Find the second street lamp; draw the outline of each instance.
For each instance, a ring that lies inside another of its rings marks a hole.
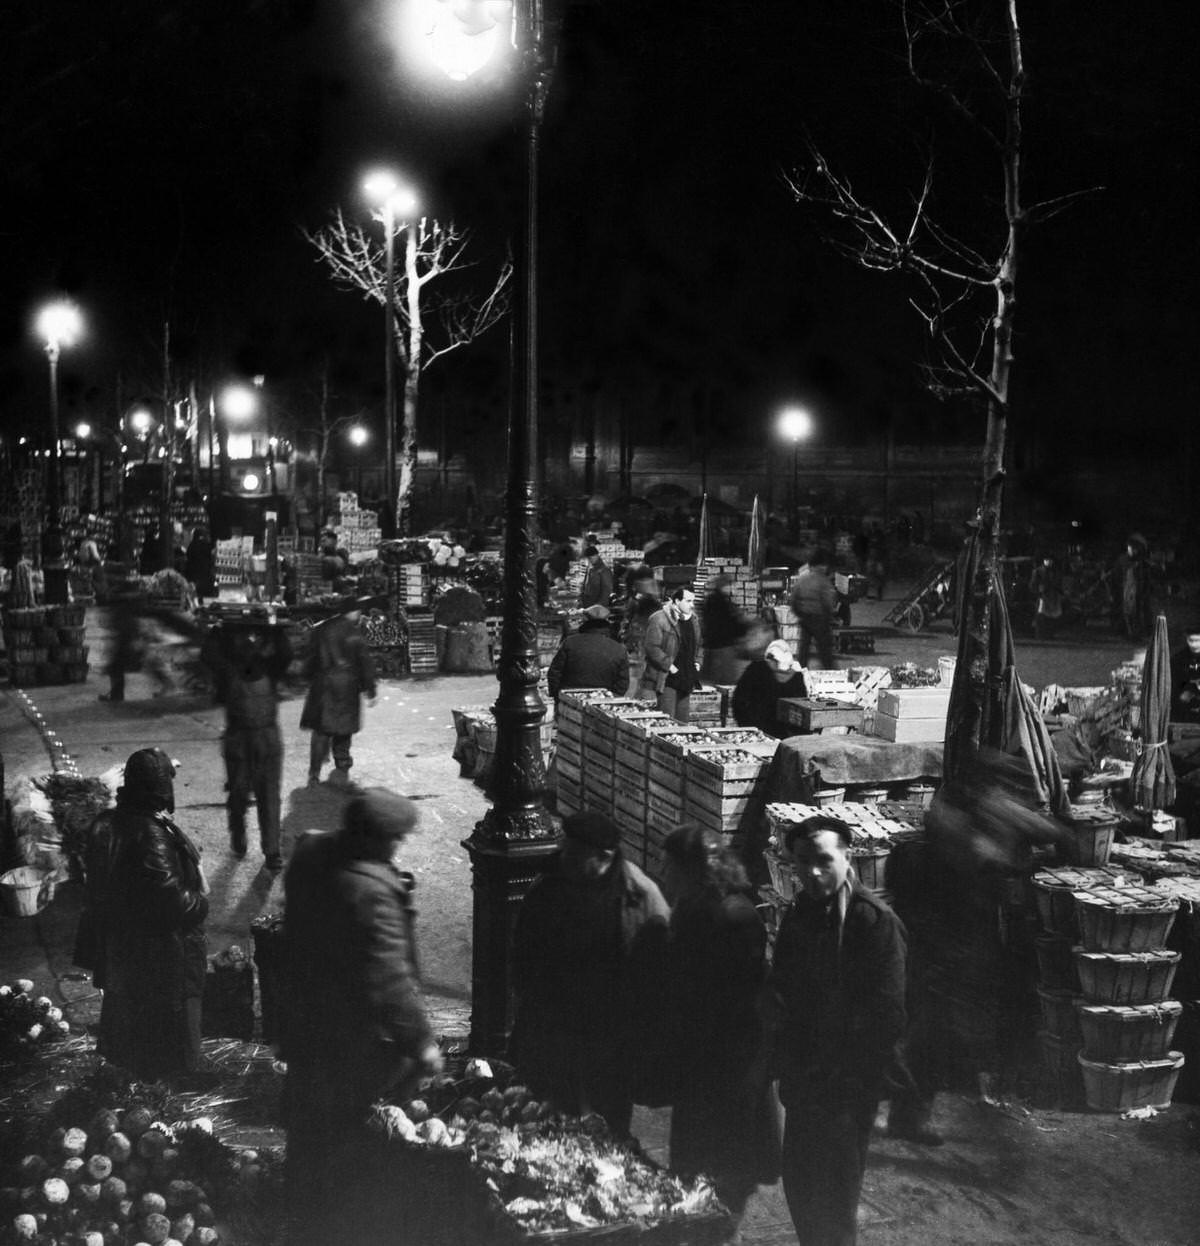
[[[386,500],[384,516],[385,536],[394,536],[399,515],[396,474],[396,438],[395,367],[396,345],[395,312],[395,252],[394,243],[397,220],[415,215],[417,204],[415,194],[388,170],[379,170],[368,176],[363,185],[363,192],[378,209],[384,232],[385,258],[384,306],[385,310],[385,400],[384,405],[385,449],[385,488]],[[415,245],[415,235],[409,228],[407,245],[410,252]]]
[[[799,493],[798,470],[799,448],[801,442],[810,436],[813,430],[813,421],[809,412],[803,407],[793,406],[782,411],[779,418],[779,428],[782,435],[792,442],[792,480],[791,497],[792,541],[799,542]]]

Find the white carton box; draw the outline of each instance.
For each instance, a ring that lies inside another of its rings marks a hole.
[[[950,689],[939,687],[922,687],[918,688],[895,688],[883,689],[879,692],[878,709],[881,713],[897,718],[930,718],[945,717],[949,707]]]
[[[935,718],[896,717],[883,712],[877,712],[875,716],[874,731],[875,735],[893,742],[944,742],[946,721],[944,716]]]

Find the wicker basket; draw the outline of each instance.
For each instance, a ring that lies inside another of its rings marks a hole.
[[[35,645],[36,629],[10,627],[5,629],[5,641],[8,648],[29,648]]]
[[[68,628],[83,627],[86,615],[86,606],[82,604],[68,604],[51,607],[46,610],[46,624],[51,627],[60,628]]]
[[[34,639],[34,645],[38,648],[47,648],[55,646],[59,643],[58,633],[56,628],[44,626],[35,630]]]
[[[76,664],[86,661],[88,650],[87,646],[58,646],[51,651],[54,661],[59,664]]]
[[[1091,952],[1077,947],[1074,953],[1083,994],[1090,1003],[1125,1005],[1163,1002],[1168,997],[1181,956],[1179,952],[1157,951],[1118,953]]]
[[[1164,1059],[1123,1063],[1105,1063],[1091,1060],[1081,1054],[1078,1058],[1083,1074],[1086,1102],[1092,1110],[1103,1112],[1124,1112],[1143,1107],[1165,1108],[1170,1105],[1177,1079],[1184,1064],[1184,1055],[1178,1052],[1170,1052]]]
[[[1088,820],[1067,825],[1064,829],[1067,836],[1065,843],[1066,852],[1072,864],[1085,867],[1101,867],[1107,864],[1114,840],[1117,824],[1115,820],[1108,821]]]
[[[890,848],[871,845],[863,848],[853,850],[851,860],[860,882],[865,887],[877,893],[886,887],[886,873],[887,861],[890,854]]]
[[[1161,1003],[1122,1007],[1079,1003],[1077,1007],[1084,1052],[1092,1060],[1115,1063],[1160,1059],[1168,1054],[1184,1006],[1178,1001],[1168,1000]]]
[[[80,626],[78,627],[61,627],[57,629],[57,644],[64,646],[76,646],[83,645],[86,639],[87,627]]]
[[[1037,937],[1035,945],[1040,981],[1043,988],[1050,990],[1062,990],[1074,994],[1080,990],[1079,975],[1073,951],[1072,941],[1068,936],[1054,935],[1042,935]]]
[[[1042,870],[1034,875],[1032,881],[1038,912],[1044,929],[1047,933],[1076,937],[1080,934],[1073,892],[1104,883],[1113,883],[1120,879],[1134,880],[1138,877],[1135,871],[1106,866],[1086,868],[1066,868]]]
[[[1043,1067],[1053,1091],[1053,1097],[1063,1107],[1079,1106],[1083,1101],[1083,1087],[1082,1074],[1078,1059],[1079,1047],[1078,1041],[1064,1039],[1046,1031],[1041,1031],[1038,1035]]]
[[[31,647],[25,648],[13,649],[11,655],[12,662],[17,665],[39,665],[49,660],[49,648]]]
[[[1164,897],[1156,902],[1148,900],[1141,894],[1145,889],[1138,888],[1128,903],[1121,903],[1109,893],[1086,891],[1075,893],[1083,947],[1090,951],[1113,952],[1132,952],[1156,950],[1163,947],[1175,920],[1178,901]]]
[[[29,687],[37,684],[37,666],[32,664],[14,663],[10,668],[9,674],[12,685],[16,687]]]
[[[1077,1051],[1084,1043],[1079,1019],[1078,1005],[1082,1003],[1079,996],[1068,990],[1052,989],[1039,986],[1038,995],[1045,1031],[1069,1044],[1073,1043]]]
[[[11,626],[24,629],[31,629],[41,626],[45,620],[46,612],[46,607],[16,607],[7,610],[7,620]]]

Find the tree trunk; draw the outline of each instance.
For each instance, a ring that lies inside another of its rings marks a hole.
[[[408,334],[402,421],[399,454],[400,459],[396,498],[391,500],[395,509],[397,535],[412,535],[412,507],[417,461],[418,440],[417,428],[422,350],[421,291],[422,282],[417,270],[417,243],[416,228],[411,221],[406,230],[405,269],[405,293],[408,305]]]

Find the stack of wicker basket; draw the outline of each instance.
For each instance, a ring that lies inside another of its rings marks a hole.
[[[10,680],[17,687],[85,681],[88,673],[88,648],[85,642],[85,605],[72,603],[54,606],[11,607],[5,613],[4,635],[9,657]]]
[[[1080,937],[1074,893],[1094,886],[1111,885],[1135,879],[1136,875],[1109,867],[1047,869],[1039,872],[1032,879],[1042,931],[1035,941],[1039,974],[1038,993],[1043,1025],[1039,1037],[1045,1069],[1057,1100],[1064,1105],[1075,1105],[1083,1102],[1082,1073],[1077,1057],[1084,1044],[1075,1004],[1081,999],[1079,976],[1073,950]]]
[[[1082,944],[1073,950],[1084,999],[1076,1005],[1084,1048],[1077,1058],[1082,1071],[1087,1105],[1095,1110],[1117,1112],[1169,1105],[1184,1057],[1170,1045],[1183,1006],[1168,998],[1181,954],[1164,948],[1178,909],[1178,899],[1143,885],[1095,885],[1073,893]]]

